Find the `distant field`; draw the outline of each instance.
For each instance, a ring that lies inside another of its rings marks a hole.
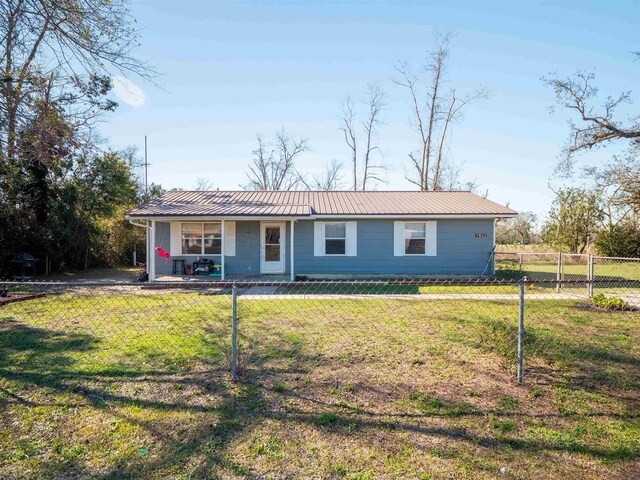
[[[0,307],[0,478],[73,478],[108,479],[293,478],[376,479],[380,478],[495,479],[635,478],[640,459],[640,313],[593,311],[583,301],[538,301],[527,304],[526,380],[520,388],[514,381],[517,303],[513,301],[469,300],[414,300],[383,298],[313,300],[240,300],[238,308],[241,383],[229,381],[229,297],[198,293],[128,294],[105,291],[42,298]]]
[[[521,269],[517,259],[500,259],[496,261],[496,273],[499,278],[518,278],[522,275],[527,275],[533,279],[547,279],[552,280],[556,279],[557,271],[557,261],[533,261],[524,257]],[[606,280],[640,280],[640,259],[636,262],[626,261],[603,263],[603,260],[596,260],[594,264],[594,279],[603,281]],[[562,272],[566,279],[587,279],[587,263],[573,264],[566,261],[562,266]]]
[[[509,252],[518,252],[541,253],[551,252],[555,251],[555,248],[549,245],[541,244],[530,244],[526,245],[518,244],[496,244],[496,253]]]

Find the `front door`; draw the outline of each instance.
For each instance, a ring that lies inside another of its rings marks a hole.
[[[263,222],[261,225],[261,273],[268,274],[281,274],[285,272],[285,254],[284,250],[285,224],[282,222]]]

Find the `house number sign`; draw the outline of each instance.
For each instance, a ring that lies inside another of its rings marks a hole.
[[[475,238],[487,238],[488,236],[488,234],[484,232],[482,233],[475,233]]]

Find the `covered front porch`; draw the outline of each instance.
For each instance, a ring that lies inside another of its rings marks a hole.
[[[268,274],[256,275],[226,274],[224,281],[251,282],[285,282],[293,280],[290,275],[266,275]],[[175,275],[162,275],[156,276],[155,281],[158,282],[184,282],[205,283],[214,282],[221,279],[221,276],[217,277],[213,277],[202,275]]]
[[[148,255],[147,260],[149,281],[164,282],[178,281],[197,282],[210,282],[220,280],[257,280],[290,281],[295,280],[294,246],[296,218],[255,218],[247,219],[214,217],[198,218],[157,218],[146,220]]]

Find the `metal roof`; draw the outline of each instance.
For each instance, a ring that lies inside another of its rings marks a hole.
[[[346,216],[369,215],[377,216],[446,215],[481,215],[512,216],[518,214],[514,210],[467,191],[437,191],[433,192],[411,191],[255,191],[192,191],[172,190],[128,212],[127,216],[132,218],[157,217],[213,216],[252,217],[256,216],[296,217],[334,215]]]

